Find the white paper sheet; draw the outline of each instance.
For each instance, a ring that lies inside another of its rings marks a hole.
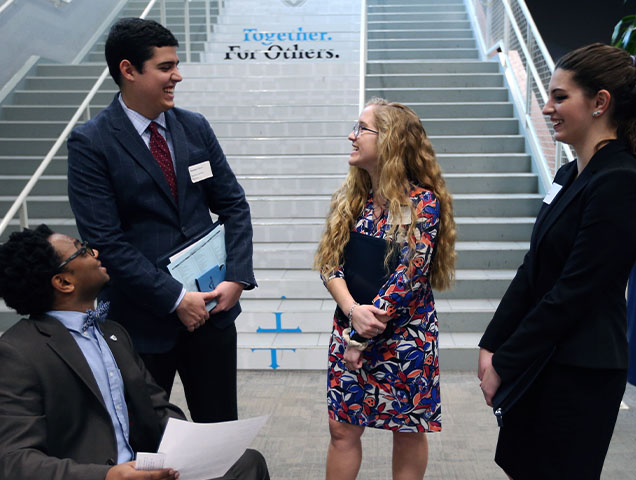
[[[216,265],[224,265],[226,260],[225,239],[224,230],[222,226],[218,226],[204,237],[171,257],[170,262],[167,267],[172,277],[181,282],[188,292],[197,292],[196,278]],[[216,304],[215,299],[205,305],[210,311]]]
[[[170,418],[162,438],[158,451],[165,456],[164,468],[172,468],[180,472],[180,480],[206,480],[223,476],[232,465],[240,458],[270,416],[262,416],[253,418],[228,422],[216,423],[196,423]]]
[[[226,255],[224,229],[219,225],[217,228],[201,239],[180,252],[171,257],[171,262],[167,267],[172,276],[183,284],[188,291],[197,291],[195,279],[200,275],[216,265],[220,265],[225,263]]]

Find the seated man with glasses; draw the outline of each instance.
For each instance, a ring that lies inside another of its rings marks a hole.
[[[108,304],[101,304],[93,310],[98,293],[110,278],[99,259],[97,250],[66,235],[54,233],[44,224],[36,229],[13,233],[5,244],[0,246],[0,295],[8,306],[29,317],[21,320],[0,337],[0,478],[15,480],[37,479],[58,480],[177,479],[179,473],[169,468],[146,471],[136,470],[133,460],[136,451],[155,452],[169,417],[185,419],[181,410],[168,402],[166,394],[155,382],[134,350],[128,333],[119,324],[105,320]],[[242,479],[269,479],[265,461],[258,452],[248,449],[223,478]]]

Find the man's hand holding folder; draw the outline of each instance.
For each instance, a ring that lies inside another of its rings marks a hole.
[[[180,320],[190,333],[191,332],[203,325],[208,319],[210,314],[205,304],[213,300],[218,295],[213,291],[209,292],[186,292],[183,298],[177,307],[176,312]]]

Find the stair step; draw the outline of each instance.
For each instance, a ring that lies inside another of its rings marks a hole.
[[[458,254],[457,269],[508,269],[517,268],[523,261],[523,256],[530,246],[525,242],[457,242],[456,249]],[[313,257],[317,248],[317,242],[279,242],[265,243],[261,242],[254,245],[254,267],[258,269],[311,269],[313,264]]]
[[[102,65],[92,64],[50,64],[44,63],[36,65],[36,72],[37,76],[72,77],[74,78],[80,76],[93,76],[96,78],[101,74],[106,67],[105,61]]]
[[[449,88],[467,87],[471,88],[480,87],[503,87],[503,75],[496,73],[464,73],[446,74],[442,73],[432,74],[415,74],[401,74],[385,75],[379,74],[367,75],[365,80],[366,88],[370,89],[395,88],[440,88],[444,87]]]
[[[320,300],[270,299],[249,299],[241,298],[241,304],[243,312],[237,320],[237,330],[241,333],[252,333],[262,329],[271,330],[278,329],[299,330],[306,333],[330,333],[332,325],[331,321],[335,308],[335,302],[331,299]],[[436,302],[436,310],[438,315],[441,331],[448,332],[482,332],[492,316],[499,302],[499,299],[477,299],[449,300],[441,299]]]
[[[380,97],[407,104],[415,102],[475,103],[502,102],[508,101],[508,90],[503,87],[489,87],[463,88],[459,89],[455,88],[372,88],[366,87],[366,95]]]
[[[455,215],[469,217],[473,216],[504,217],[527,217],[536,216],[543,196],[537,194],[459,194],[453,195]],[[278,196],[248,196],[252,214],[254,218],[279,218],[287,216],[291,218],[313,218],[324,219],[328,211],[330,195],[310,195],[302,196],[280,195]]]
[[[416,49],[420,50],[429,49],[475,49],[475,41],[471,38],[462,38],[454,39],[450,38],[441,40],[437,39],[416,39],[409,38],[405,39],[382,39],[368,40],[367,45],[369,50],[390,49]]]
[[[454,205],[456,216],[455,218],[459,241],[502,241],[523,242],[529,240],[535,217],[515,217],[511,216],[489,217],[465,217],[457,216],[457,205]],[[325,228],[325,217],[315,217],[311,218],[299,216],[293,218],[287,217],[253,218],[254,238],[256,242],[317,242]]]
[[[7,175],[32,175],[39,166],[43,159],[43,156],[0,156],[0,171]],[[66,175],[67,169],[67,160],[66,156],[57,155],[53,157],[52,161],[45,172],[50,175]]]
[[[471,29],[467,28],[460,28],[452,29],[448,28],[442,29],[432,29],[415,31],[411,30],[381,30],[369,31],[367,37],[369,41],[385,39],[429,40],[439,40],[460,38],[473,40],[473,33]]]
[[[470,28],[470,20],[448,20],[442,19],[440,20],[380,20],[378,21],[368,20],[367,27],[369,32],[378,31],[388,31],[392,30],[411,31],[419,31],[431,29],[435,30],[440,29],[447,29],[451,30],[466,29]]]
[[[338,174],[345,175],[348,170],[348,153],[327,155],[325,154],[305,155],[300,156],[283,154],[277,155],[232,155],[227,157],[231,167],[236,175],[263,174],[284,174],[296,171],[308,174]],[[501,154],[437,154],[437,159],[445,173],[476,173],[481,172],[488,173],[492,172],[505,173],[524,173],[530,170],[530,155],[523,153]],[[35,171],[32,167],[30,171]]]
[[[453,61],[378,61],[367,61],[367,74],[397,74],[408,73],[412,74],[457,73],[499,73],[499,68],[498,63],[473,60]]]
[[[413,22],[443,22],[468,21],[468,16],[466,11],[437,11],[426,8],[419,11],[413,10],[405,12],[400,9],[393,12],[383,12],[369,11],[366,16],[370,25],[383,22],[391,23],[396,22],[412,23]]]
[[[274,155],[282,151],[292,154],[348,154],[351,150],[350,142],[343,135],[338,137],[304,137],[300,139],[268,137],[256,139],[246,139],[224,138],[219,141],[226,155],[245,155],[254,154],[259,155],[270,154]],[[525,145],[525,138],[520,135],[487,135],[465,136],[436,136],[430,135],[430,139],[436,153],[520,153],[524,151]],[[10,141],[0,140],[0,152],[9,147]],[[31,146],[32,150],[36,148],[35,144]]]
[[[88,92],[94,85],[98,79],[98,75],[92,76],[50,76],[30,76],[25,79],[25,84],[24,88],[30,90],[75,91],[79,90]],[[118,87],[110,76],[107,78],[99,89],[103,91],[116,91]]]
[[[218,138],[254,138],[277,137],[289,137],[293,138],[323,136],[334,137],[347,137],[351,131],[353,119],[344,121],[340,120],[325,121],[321,120],[307,120],[302,122],[282,120],[225,121],[220,119],[212,122],[211,126]],[[458,119],[431,119],[423,118],[422,122],[428,134],[437,136],[460,135],[493,135],[498,134],[511,135],[518,134],[519,130],[517,120],[513,118]],[[8,131],[17,132],[11,136],[20,136],[24,137],[32,135],[32,130],[38,125],[31,122],[14,122],[7,125]],[[55,126],[49,122],[40,122],[43,126],[51,125],[51,131],[56,131]],[[4,128],[5,122],[0,121],[0,129]],[[60,126],[65,125],[60,122]]]
[[[343,85],[352,85],[357,84],[359,75],[348,75],[324,77],[311,77],[300,75],[293,76],[280,76],[268,78],[248,77],[242,80],[241,84],[243,89],[247,91],[290,91],[299,90],[306,91],[313,88],[323,90],[342,90]],[[177,86],[179,91],[192,91],[215,92],[236,90],[236,78],[231,76],[221,77],[213,77],[215,78],[185,77],[183,82]]]
[[[477,59],[479,54],[476,48],[431,48],[427,49],[405,48],[376,48],[368,50],[367,55],[368,61],[387,60],[407,60],[411,59],[416,60],[451,59]]]
[[[255,269],[255,275],[259,285],[258,289],[244,292],[241,298],[266,299],[275,299],[283,297],[290,299],[321,299],[326,300],[331,298],[319,277],[317,271],[303,270],[265,270]],[[457,270],[455,286],[450,290],[434,293],[436,299],[462,299],[501,298],[515,274],[515,270]]]
[[[453,196],[455,214],[459,216],[524,217],[536,216],[543,196],[538,194],[457,194]],[[268,196],[248,196],[252,217],[256,219],[264,219],[279,218],[287,216],[292,219],[299,218],[308,218],[324,219],[327,215],[330,195],[314,195],[296,196],[290,195]],[[32,195],[27,198],[29,215],[35,217],[60,216],[71,219],[72,215],[67,196],[63,195]],[[7,211],[16,197],[3,195],[0,198],[0,211]]]
[[[437,4],[423,6],[413,5],[409,6],[405,5],[399,5],[399,11],[401,14],[416,13],[420,13],[424,8],[426,12],[461,12],[465,14],[466,10],[465,6],[461,3],[445,4],[442,2],[437,2]],[[377,14],[388,13],[396,10],[396,5],[368,5],[368,14],[369,16]]]
[[[344,174],[321,175],[316,174],[312,175],[293,173],[292,174],[274,175],[267,174],[255,175],[242,175],[238,177],[239,182],[249,195],[266,195],[275,192],[282,192],[286,194],[307,195],[315,195],[327,192],[333,192],[340,187],[344,180]],[[537,190],[537,178],[535,174],[529,173],[481,173],[477,174],[457,173],[453,174],[449,173],[444,177],[450,192],[461,193],[522,193]],[[12,177],[0,178],[0,187],[5,185]]]
[[[308,103],[314,105],[327,105],[352,102],[357,99],[357,90],[341,90],[319,91],[310,90],[306,91],[298,90],[247,90],[231,92],[215,92],[186,90],[182,89],[177,91],[176,100],[179,105],[214,105],[220,100],[227,104],[250,106],[261,103],[269,104],[302,103]]]
[[[89,90],[70,90],[66,91],[52,90],[47,91],[41,90],[15,90],[13,96],[13,104],[50,106],[55,105],[63,106],[70,105],[75,105],[79,106],[89,93]],[[106,90],[98,91],[93,98],[94,102],[99,105],[107,105],[112,101],[117,91],[113,90]]]
[[[463,5],[462,0],[447,0],[449,1],[441,0],[368,0],[368,5],[370,9],[372,7],[377,8],[382,7],[386,8],[417,7],[423,7],[445,5]]]

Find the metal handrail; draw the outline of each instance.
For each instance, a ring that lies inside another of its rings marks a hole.
[[[554,63],[524,1],[525,0],[513,0],[520,13],[520,21],[525,22],[525,36],[513,11],[510,0],[498,0],[480,1],[485,11],[482,17],[485,27],[477,19],[478,0],[466,0],[473,17],[473,23],[478,35],[478,40],[484,59],[496,53],[512,91],[512,96],[519,112],[523,114],[524,126],[527,132],[527,139],[534,154],[539,161],[539,171],[544,187],[548,187],[555,172],[550,168],[544,147],[541,143],[537,131],[537,118],[532,116],[532,105],[536,106],[539,101],[544,104],[548,101],[547,82],[540,75],[533,59],[533,55],[541,61],[551,74],[554,70]],[[516,46],[525,60],[525,84],[520,84],[520,80],[512,70],[510,53],[512,40],[516,40]],[[495,21],[492,13],[495,7],[502,7],[504,16],[501,37],[489,38],[489,32]],[[555,159],[554,157],[555,170],[560,166],[562,157],[572,161],[573,157],[571,150],[559,142],[554,142]],[[542,132],[547,127],[539,125]]]
[[[1,6],[0,7],[0,14],[5,10],[13,3],[16,1],[14,0],[8,0]]]
[[[38,167],[33,175],[22,190],[5,215],[0,223],[0,236],[4,231],[20,209],[20,224],[21,228],[25,228],[29,226],[27,209],[27,198],[30,193],[45,171],[73,128],[84,114],[87,121],[90,117],[90,103],[109,74],[107,66],[101,74],[83,101]],[[190,61],[189,21],[187,22],[186,39],[186,50],[187,61]],[[145,18],[158,0],[150,0],[146,7],[139,18]],[[165,0],[160,0],[160,18],[165,26]],[[188,0],[185,0],[185,19],[189,18]],[[1,7],[3,9],[15,0],[10,0]],[[206,0],[206,12],[209,12],[209,0]],[[221,6],[221,0],[219,0],[219,10]]]
[[[359,92],[359,111],[362,111],[366,102],[366,74],[367,52],[367,0],[361,0],[361,7],[360,32],[360,49],[359,60],[360,64]]]

